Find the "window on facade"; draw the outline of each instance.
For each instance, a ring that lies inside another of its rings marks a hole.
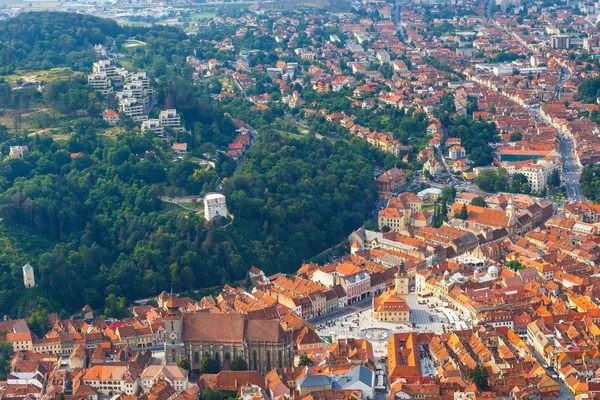
[[[271,369],[271,363],[270,352],[268,349],[266,353],[267,361],[267,370],[270,371]]]
[[[278,368],[283,368],[282,361],[282,352],[280,349],[278,352]]]
[[[194,354],[194,364],[196,364],[196,365],[200,363],[200,359],[199,354],[200,353],[196,352]]]

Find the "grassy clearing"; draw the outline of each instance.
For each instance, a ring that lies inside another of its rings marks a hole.
[[[212,19],[216,16],[216,12],[199,12],[191,15],[190,18],[192,21],[205,20]]]
[[[17,84],[17,81],[21,80],[25,83],[44,82],[50,82],[58,80],[63,80],[70,79],[77,76],[82,76],[83,72],[76,72],[69,68],[52,68],[54,69],[44,70],[18,71],[13,74],[3,76],[3,79],[12,84]]]
[[[161,201],[163,206],[162,210],[158,212],[161,214],[165,214],[171,212],[181,213],[189,211],[173,203],[164,201]]]
[[[130,60],[122,59],[118,59],[118,61],[117,63],[121,65],[121,66],[129,71],[131,71],[135,72],[136,70],[136,68],[134,68],[132,63]]]
[[[125,42],[124,47],[128,48],[132,48],[143,47],[147,45],[146,43],[141,41],[132,39],[129,39]]]
[[[146,27],[150,27],[151,25],[152,24],[141,22],[135,21],[131,21],[127,19],[115,19],[118,24],[122,26],[129,26]]]
[[[273,130],[280,134],[295,138],[304,138],[305,136],[305,135],[297,133],[289,132],[290,131],[277,130]]]
[[[104,130],[100,135],[110,137],[115,137],[122,134],[126,134],[127,130],[123,127],[119,126],[114,126]]]

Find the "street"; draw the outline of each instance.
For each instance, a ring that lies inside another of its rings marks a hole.
[[[563,172],[564,182],[567,193],[569,199],[576,202],[583,201],[583,197],[581,187],[579,181],[581,173],[581,169],[576,158],[575,148],[573,139],[565,135],[560,135],[560,151],[563,161]]]
[[[360,310],[370,309],[372,304],[372,297],[369,297],[358,302],[352,305],[344,307],[332,312],[324,314],[308,320],[312,324],[316,325],[323,322],[329,321],[350,315]]]

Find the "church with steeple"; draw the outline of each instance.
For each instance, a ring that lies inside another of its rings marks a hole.
[[[164,345],[165,359],[165,365],[173,365],[183,359],[187,359],[191,370],[195,372],[200,370],[203,357],[210,357],[222,368],[228,368],[230,362],[236,357],[242,357],[247,363],[249,369],[266,373],[275,368],[291,368],[294,364],[293,354],[294,343],[290,332],[284,330],[278,320],[258,319],[251,319],[247,315],[237,314],[197,312],[181,312],[177,303],[177,297],[171,293],[166,302],[167,311],[164,318],[166,336]]]
[[[410,309],[408,305],[409,283],[410,279],[407,274],[402,262],[395,277],[394,283],[394,288],[390,288],[379,296],[373,299],[373,319],[384,322],[408,322],[410,318]]]

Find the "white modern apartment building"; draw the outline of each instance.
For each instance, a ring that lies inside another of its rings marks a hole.
[[[161,125],[166,128],[170,128],[176,130],[182,130],[181,121],[180,116],[177,114],[176,109],[168,109],[160,112],[159,119]]]
[[[149,119],[145,121],[142,121],[141,126],[141,133],[143,134],[150,133],[154,133],[158,136],[162,138],[164,135],[164,129],[162,125],[160,123],[158,119]]]

